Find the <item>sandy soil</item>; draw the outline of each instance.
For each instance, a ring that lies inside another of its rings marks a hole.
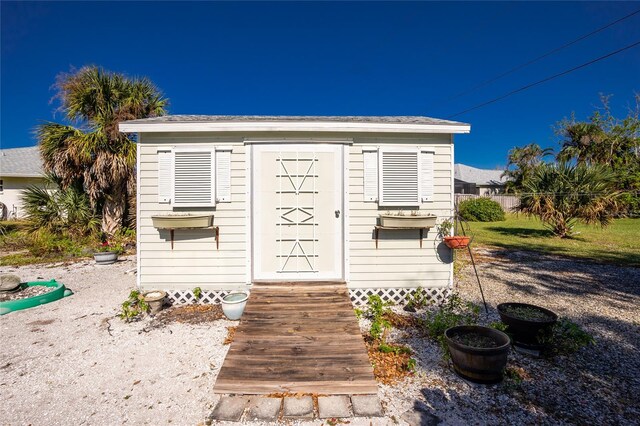
[[[222,345],[227,333],[226,327],[235,323],[221,319],[212,324],[192,325],[175,323],[145,332],[148,321],[126,324],[115,316],[121,303],[135,285],[135,276],[124,273],[135,267],[135,258],[128,258],[114,265],[96,266],[92,260],[69,265],[0,268],[0,273],[15,273],[25,281],[55,278],[74,291],[74,295],[40,307],[19,311],[0,317],[2,344],[0,350],[0,423],[11,425],[67,425],[166,424],[195,425],[203,421],[215,402],[211,390],[228,346]]]
[[[218,399],[211,391],[228,347],[223,345],[229,327],[236,323],[224,320],[198,325],[172,323],[157,328],[148,320],[127,324],[114,317],[135,284],[135,276],[125,272],[135,267],[135,258],[128,258],[112,266],[96,266],[91,260],[69,265],[42,265],[0,269],[0,273],[15,273],[25,281],[54,278],[66,284],[75,294],[58,302],[0,317],[0,423],[10,425],[79,425],[162,424],[195,425],[204,423]],[[350,425],[418,424],[420,418],[426,424],[584,424],[637,424],[640,417],[640,315],[640,269],[594,264],[526,253],[489,251],[478,252],[480,273],[491,312],[481,318],[485,324],[498,319],[494,306],[504,301],[522,301],[545,306],[576,322],[595,336],[598,344],[570,356],[548,360],[510,354],[510,366],[520,369],[526,378],[522,381],[506,380],[501,384],[489,386],[474,385],[457,377],[443,361],[437,345],[420,335],[396,331],[390,338],[411,347],[418,362],[416,375],[392,386],[380,385],[379,394],[388,417],[381,419],[354,419]],[[465,267],[456,288],[463,298],[477,302],[481,300],[471,268]],[[318,421],[303,424],[323,424]]]

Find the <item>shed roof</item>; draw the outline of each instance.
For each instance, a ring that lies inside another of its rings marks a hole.
[[[454,169],[454,178],[463,182],[474,183],[477,185],[504,185],[506,178],[502,178],[503,170],[492,170],[476,168],[462,164],[455,164]]]
[[[0,150],[0,176],[13,177],[43,177],[43,168],[39,150],[37,146],[28,147],[7,149]]]
[[[383,132],[468,133],[471,125],[465,123],[421,116],[284,116],[232,115],[167,115],[158,117],[126,121],[120,124],[120,130],[127,132],[150,131],[257,131],[265,130],[276,131],[378,131]]]

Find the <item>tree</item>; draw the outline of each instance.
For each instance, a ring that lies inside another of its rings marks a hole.
[[[21,194],[24,207],[30,222],[30,231],[36,231],[45,230],[57,234],[65,233],[75,235],[85,235],[97,230],[100,222],[95,216],[86,193],[76,186],[71,185],[64,189],[59,187],[60,179],[48,173],[45,177],[45,188],[33,185],[27,187]]]
[[[544,157],[552,154],[552,148],[547,148],[543,149],[535,143],[532,143],[523,147],[515,147],[509,151],[508,159],[508,163],[502,176],[507,178],[505,185],[505,192],[510,193],[516,193],[521,192],[523,182],[531,175],[538,165],[542,163]]]
[[[628,115],[623,119],[618,119],[613,116],[609,104],[609,96],[601,96],[602,108],[594,112],[588,121],[577,121],[574,115],[560,122],[555,131],[561,138],[561,148],[557,156],[558,161],[574,161],[579,164],[589,165],[594,164],[601,165],[611,169],[616,176],[617,188],[624,192],[623,203],[629,211],[640,211],[640,95],[635,95],[636,104],[634,109],[630,109]]]
[[[136,145],[133,136],[119,132],[118,125],[121,121],[165,115],[168,102],[151,81],[145,78],[131,78],[93,66],[86,66],[76,72],[59,74],[56,82],[57,98],[61,104],[59,109],[64,113],[66,119],[76,126],[48,122],[37,127],[37,134],[45,170],[59,177],[62,190],[73,186],[83,188],[88,195],[92,207],[102,219],[102,231],[111,236],[122,227],[126,214],[127,200],[135,190],[135,177]]]
[[[599,224],[604,227],[610,224],[617,210],[621,192],[616,190],[615,174],[607,167],[600,165],[572,164],[565,162],[551,164],[542,163],[523,181],[523,189],[517,210],[529,215],[537,216],[556,235],[562,238],[572,235],[575,222],[581,221],[588,224]]]

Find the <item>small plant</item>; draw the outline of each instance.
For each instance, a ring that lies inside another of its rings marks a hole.
[[[461,325],[472,325],[477,323],[480,310],[479,306],[472,303],[463,301],[460,296],[454,293],[445,301],[440,304],[437,311],[429,314],[423,321],[422,327],[428,336],[439,343],[445,356],[448,356],[448,351],[444,333],[448,328]]]
[[[451,235],[451,232],[453,228],[454,224],[452,220],[450,219],[446,219],[440,223],[439,226],[438,233],[441,238],[443,238]]]
[[[377,341],[379,340],[383,342],[386,334],[386,330],[392,326],[384,317],[385,313],[389,312],[388,306],[391,304],[383,301],[379,295],[371,295],[368,299],[368,304],[363,313],[364,317],[370,319],[371,321],[370,335],[372,339]]]
[[[503,332],[507,332],[506,331],[508,327],[507,325],[499,321],[495,322],[493,322],[488,326],[490,327]]]
[[[502,221],[506,220],[505,213],[500,204],[487,197],[483,197],[479,198],[466,200],[459,204],[459,213],[461,218],[467,221],[487,222]]]
[[[130,322],[134,320],[139,318],[143,314],[149,312],[150,308],[148,304],[145,302],[144,297],[138,290],[132,290],[129,295],[128,299],[123,302],[121,306],[122,310],[117,316],[126,322]]]
[[[415,291],[406,296],[407,303],[403,309],[409,312],[414,312],[418,309],[425,307],[428,301],[428,298],[426,293],[422,287],[418,287]]]
[[[595,340],[592,335],[583,330],[579,325],[566,318],[560,318],[549,332],[542,330],[538,340],[547,347],[548,355],[569,355],[577,351],[583,347],[590,345],[595,344]]]
[[[416,368],[417,364],[417,362],[414,358],[410,358],[407,362],[406,367],[407,371],[414,372]]]
[[[192,290],[192,292],[193,294],[196,302],[200,300],[202,296],[202,289],[199,287],[197,287]]]

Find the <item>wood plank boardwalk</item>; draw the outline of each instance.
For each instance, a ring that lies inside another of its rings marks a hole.
[[[374,394],[378,392],[372,369],[348,293],[346,284],[329,282],[296,282],[292,283],[260,283],[254,285],[241,321],[214,387],[214,393],[253,394],[269,394],[282,392],[332,394]]]

